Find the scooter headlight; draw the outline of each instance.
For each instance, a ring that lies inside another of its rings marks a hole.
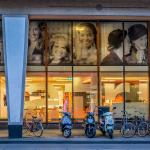
[[[89,123],[93,123],[94,121],[95,120],[91,117],[87,119],[88,124]]]
[[[71,119],[65,116],[62,121],[63,124],[71,124]]]

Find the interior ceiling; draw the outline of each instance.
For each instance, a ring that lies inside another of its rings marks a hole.
[[[24,7],[30,8],[28,7],[33,8],[54,7],[91,7],[101,10],[99,9],[108,8],[149,8],[150,6],[150,0],[22,0],[0,0],[0,7],[3,8],[14,8],[21,7],[26,8]]]

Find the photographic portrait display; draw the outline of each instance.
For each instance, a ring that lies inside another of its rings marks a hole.
[[[71,22],[62,22],[54,21],[52,22],[47,22],[48,27],[49,39],[49,65],[70,65],[72,61],[72,48],[71,43],[72,45],[71,37],[72,39],[71,32]]]
[[[97,33],[95,24],[91,22],[73,22],[73,63],[76,65],[96,65],[97,63],[97,56],[96,39],[96,35]]]
[[[31,21],[29,25],[29,38],[28,53],[28,64],[34,64],[41,65],[43,62],[44,47],[43,44],[42,29],[41,27],[42,23],[37,21]]]
[[[2,29],[2,22],[0,20],[0,64],[3,64],[4,62],[3,49],[3,42]]]
[[[128,43],[129,44],[125,43],[125,64],[128,65],[147,65],[148,60],[147,45],[147,24],[143,22],[125,22],[124,25],[125,30],[127,30],[128,36]]]
[[[123,64],[123,43],[127,35],[127,31],[125,30],[123,30],[122,23],[120,22],[106,22],[102,23],[101,24],[101,42],[101,51],[100,55],[101,61],[101,65],[112,66],[118,66]]]

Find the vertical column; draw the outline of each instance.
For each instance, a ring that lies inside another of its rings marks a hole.
[[[7,97],[6,95],[8,107],[8,127],[9,137],[12,138],[21,138],[22,136],[23,113],[24,99],[24,93],[25,83],[26,71],[27,55],[28,35],[28,16],[24,15],[14,16],[9,15],[6,15],[2,16],[3,27],[4,55],[5,70],[6,82],[6,89]]]

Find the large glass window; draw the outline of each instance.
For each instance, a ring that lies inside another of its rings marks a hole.
[[[73,77],[73,88],[74,92],[73,97],[74,95],[73,100],[74,100],[73,103],[74,104],[73,108],[74,112],[73,116],[75,120],[75,121],[80,122],[80,121],[82,122],[85,117],[87,112],[92,111],[94,111],[95,107],[95,106],[99,105],[97,103],[97,74],[93,72],[74,72]]]
[[[111,111],[113,107],[116,107],[114,117],[119,119],[122,115],[121,111],[125,108],[133,115],[135,115],[134,111],[137,110],[143,113],[148,117],[149,94],[148,79],[148,68],[147,27],[147,22],[98,22],[100,23],[85,21],[30,21],[29,38],[28,67],[28,72],[35,72],[33,73],[28,73],[27,78],[25,107],[25,111],[32,106],[33,110],[40,109],[44,110],[44,118],[46,122],[46,111],[47,113],[47,121],[50,123],[58,122],[61,117],[61,111],[69,111],[76,122],[82,122],[87,112],[92,111],[98,104],[102,106],[109,106]],[[43,91],[43,97],[36,101],[29,99],[29,94],[31,98],[37,90],[39,92]],[[36,110],[36,114],[40,114],[40,110]],[[96,70],[99,66],[99,72]],[[47,93],[47,101],[45,96]],[[40,84],[43,86],[38,86]]]
[[[126,108],[126,109],[130,114],[135,115],[140,115],[140,113],[144,113],[143,114],[148,120],[149,100],[149,86],[148,88],[149,82],[148,75],[147,71],[143,72],[135,71],[136,72],[130,71],[126,71],[125,78],[125,89],[126,93],[125,98],[126,104],[125,102]]]
[[[7,108],[6,93],[6,87],[4,74],[0,74],[0,119],[7,119]]]
[[[72,73],[70,72],[49,72],[48,75],[48,108],[48,122],[52,123],[53,122],[59,122],[60,117],[61,118],[63,110],[65,112],[70,112],[72,115]]]
[[[46,93],[45,86],[46,88],[45,79],[45,73],[40,72],[32,73],[28,72],[27,74],[26,81],[25,92],[24,109],[24,117],[27,119],[31,119],[33,115],[41,118],[44,123],[46,120]]]
[[[108,106],[110,107],[110,111],[112,111],[113,107],[116,107],[115,112],[114,118],[120,118],[122,113],[121,112],[123,109],[124,98],[123,89],[123,73],[121,69],[119,68],[118,67],[118,71],[109,71],[112,70],[108,66],[106,71],[106,67],[102,67],[101,69],[100,76],[100,105],[103,106]]]

